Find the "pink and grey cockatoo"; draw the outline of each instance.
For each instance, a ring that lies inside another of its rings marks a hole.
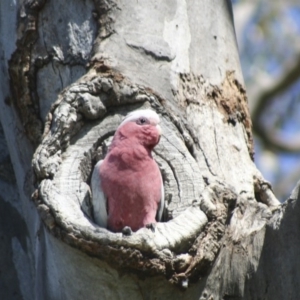
[[[164,189],[160,170],[151,153],[154,147],[158,144],[161,134],[161,130],[159,124],[159,117],[156,112],[149,110],[138,110],[128,114],[116,131],[106,157],[96,164],[93,172],[91,182],[93,197],[92,201],[93,203],[94,219],[97,224],[114,232],[119,232],[128,227],[135,231],[145,226],[151,226],[162,218],[164,203]]]

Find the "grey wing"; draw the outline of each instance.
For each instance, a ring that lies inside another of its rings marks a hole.
[[[161,188],[161,199],[158,209],[156,216],[156,220],[160,222],[161,221],[162,221],[163,214],[164,210],[164,191],[163,180],[160,181],[162,181]]]
[[[91,180],[92,196],[92,201],[94,217],[95,222],[100,226],[106,228],[107,226],[107,199],[101,188],[101,179],[99,175],[99,169],[103,161],[104,160],[101,160],[95,165],[92,176]]]

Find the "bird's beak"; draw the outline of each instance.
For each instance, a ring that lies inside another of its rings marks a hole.
[[[156,125],[157,130],[159,134],[160,137],[162,134],[162,130],[160,126],[158,125]]]

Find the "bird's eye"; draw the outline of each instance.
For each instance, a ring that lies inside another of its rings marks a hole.
[[[142,117],[137,120],[137,124],[140,125],[148,124],[149,122],[146,118]]]

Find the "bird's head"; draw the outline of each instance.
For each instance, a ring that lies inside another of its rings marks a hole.
[[[160,139],[161,133],[161,129],[159,125],[160,120],[158,114],[154,111],[149,109],[145,110],[137,110],[132,112],[128,114],[119,126],[117,130],[121,139],[128,138],[137,140],[141,144],[147,148],[151,150],[157,145]]]

